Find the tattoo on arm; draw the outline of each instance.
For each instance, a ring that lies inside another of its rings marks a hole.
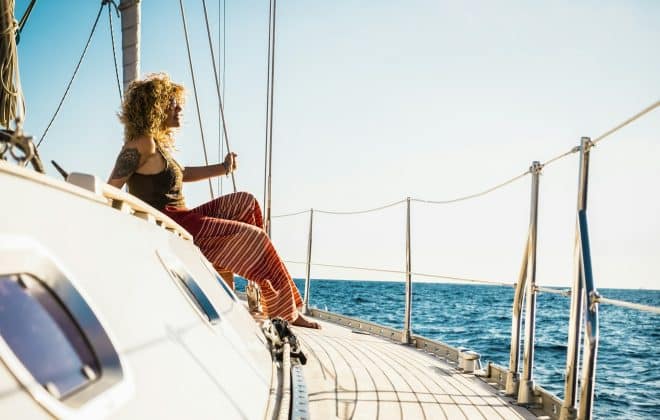
[[[118,157],[112,174],[110,179],[120,179],[124,178],[129,177],[138,169],[140,160],[140,155],[137,149],[133,148],[128,148],[121,151]]]

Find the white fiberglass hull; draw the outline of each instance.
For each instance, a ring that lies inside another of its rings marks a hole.
[[[66,275],[68,281],[85,300],[112,341],[121,364],[121,379],[106,390],[82,402],[70,396],[59,401],[28,376],[4,343],[1,347],[4,364],[0,362],[0,418],[44,418],[52,415],[68,417],[164,418],[263,418],[266,409],[271,378],[271,357],[262,334],[246,310],[220,285],[209,264],[189,238],[166,229],[153,221],[153,215],[112,208],[106,194],[92,192],[0,161],[0,189],[3,195],[0,223],[0,275],[14,274],[18,270],[38,277],[50,275],[43,268],[43,259]],[[198,309],[182,285],[166,270],[163,261],[173,259],[191,275],[219,315],[219,321],[211,324]],[[86,337],[93,344],[94,337]],[[87,388],[94,388],[94,381]]]

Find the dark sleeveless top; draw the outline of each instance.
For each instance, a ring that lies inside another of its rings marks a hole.
[[[128,179],[128,186],[129,192],[162,212],[166,206],[172,206],[180,208],[185,208],[185,201],[182,192],[183,175],[181,166],[175,161],[173,157],[156,142],[156,149],[164,157],[166,164],[165,169],[159,173],[155,174],[143,174],[135,173]]]

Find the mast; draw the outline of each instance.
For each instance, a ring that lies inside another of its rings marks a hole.
[[[123,91],[125,92],[129,84],[140,77],[140,24],[141,20],[140,7],[140,0],[121,0],[119,7],[121,14],[122,38],[123,85]]]

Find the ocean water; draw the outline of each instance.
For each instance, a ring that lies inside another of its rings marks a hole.
[[[660,316],[648,313],[601,304],[600,309],[600,338],[596,376],[595,417],[606,419],[660,419]],[[509,287],[447,284],[413,283],[412,332],[459,347],[466,347],[480,353],[484,364],[490,361],[508,367],[511,326],[511,308],[514,289]],[[311,306],[399,329],[403,327],[405,285],[401,282],[313,280],[310,288]],[[533,375],[536,383],[563,399],[568,329],[569,298],[540,292],[537,299],[535,362]],[[660,306],[660,291],[613,289],[599,289],[602,296],[651,305]],[[299,290],[304,291],[304,280],[295,280]],[[243,291],[245,283],[239,280],[236,287]]]

